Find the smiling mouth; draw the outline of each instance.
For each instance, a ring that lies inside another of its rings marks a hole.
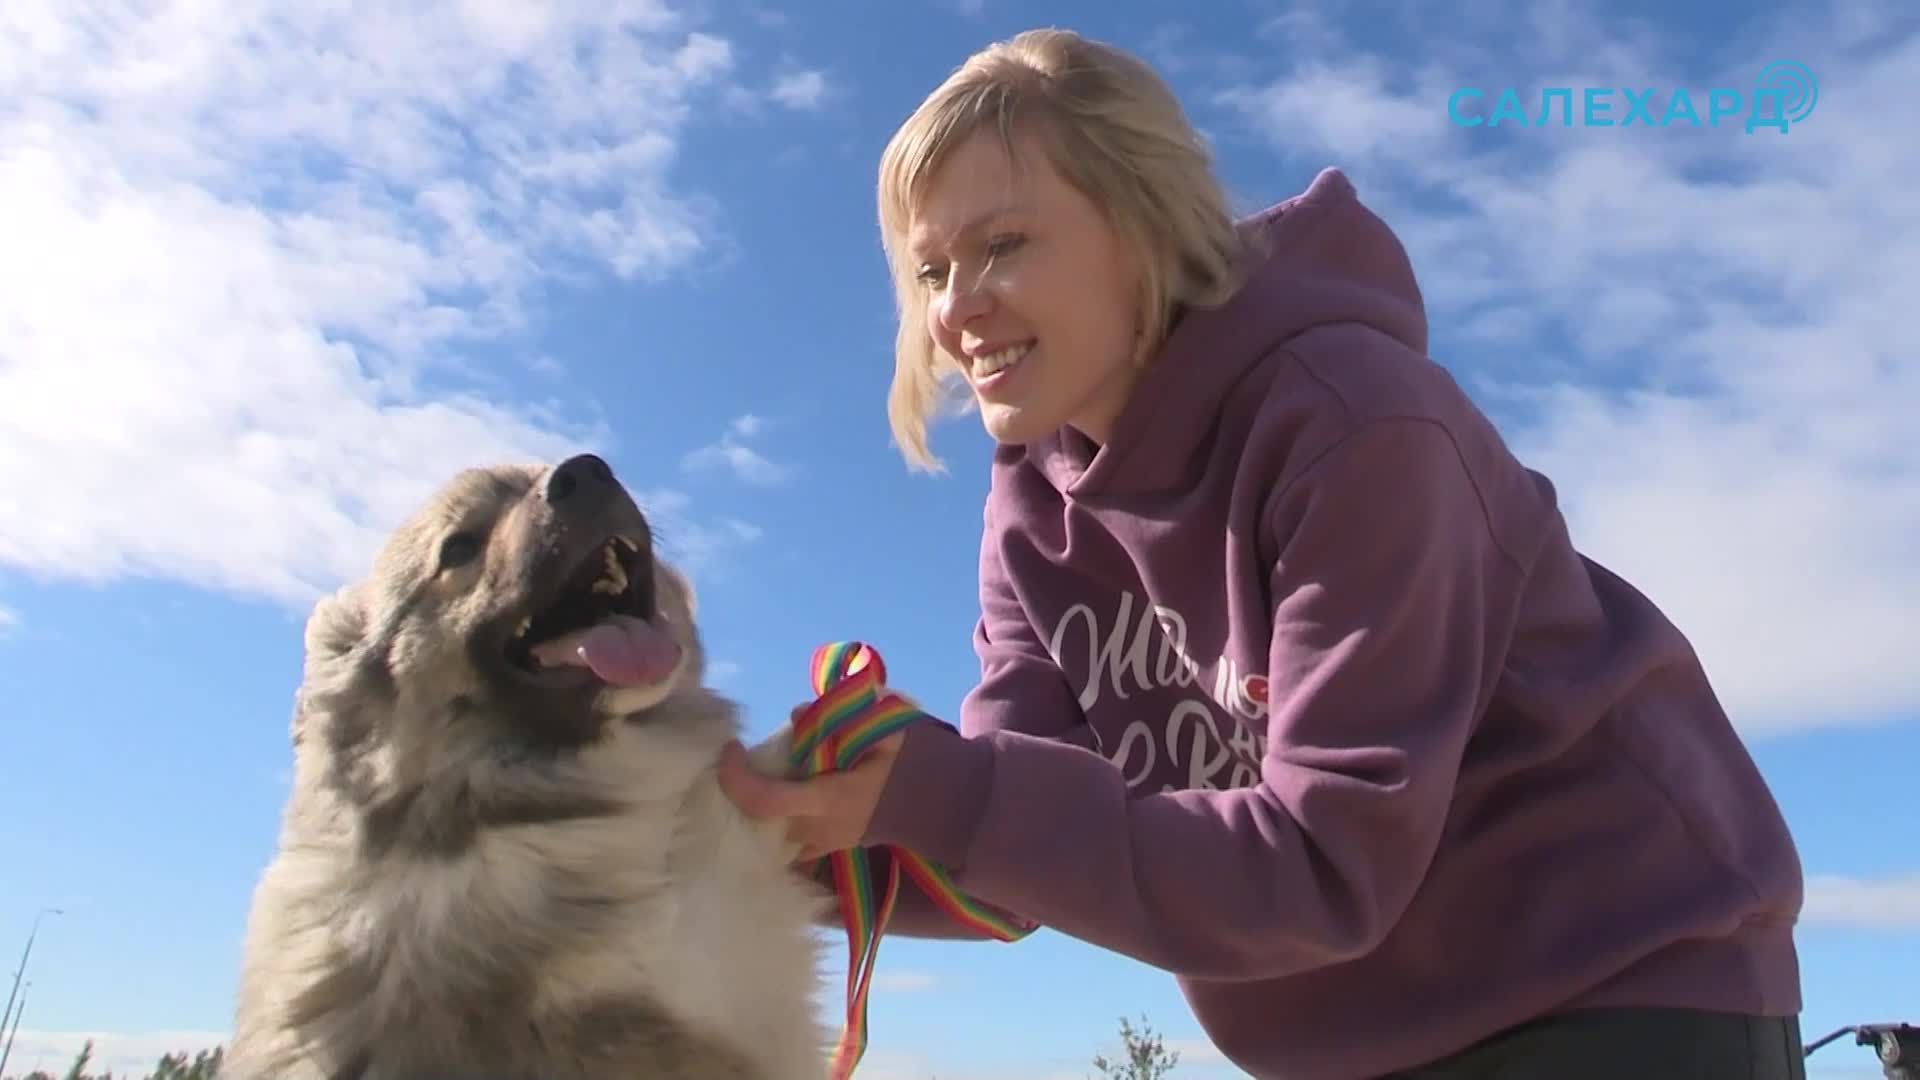
[[[536,674],[568,662],[554,654],[574,639],[597,627],[624,620],[648,621],[654,616],[652,578],[639,544],[626,536],[614,536],[585,559],[560,589],[555,602],[521,619],[505,646],[508,661],[519,671]]]
[[[983,380],[1013,367],[1023,360],[1036,344],[1030,340],[971,358],[970,367],[973,377],[977,380]]]

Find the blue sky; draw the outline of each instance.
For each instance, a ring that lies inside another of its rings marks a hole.
[[[1905,781],[1920,731],[1920,557],[1920,335],[1909,315],[1920,288],[1919,146],[1892,122],[1920,64],[1920,16],[1900,0],[1736,6],[1469,3],[1423,14],[1411,3],[815,2],[786,14],[742,4],[595,3],[549,17],[505,2],[421,3],[348,20],[297,0],[268,20],[186,3],[120,5],[27,0],[0,13],[0,844],[0,954],[11,960],[39,907],[67,909],[42,925],[14,1070],[61,1065],[86,1032],[102,1035],[102,1058],[145,1066],[160,1049],[217,1039],[227,1022],[249,889],[270,848],[282,799],[302,618],[316,592],[358,572],[385,527],[456,467],[591,446],[605,452],[660,516],[667,550],[695,573],[716,674],[763,731],[804,694],[807,651],[829,637],[875,641],[903,688],[948,715],[972,677],[973,570],[988,444],[970,416],[935,431],[949,476],[913,476],[890,450],[883,414],[892,314],[873,224],[873,162],[892,125],[973,47],[1030,25],[1062,24],[1139,49],[1166,73],[1218,150],[1222,172],[1247,210],[1297,192],[1321,166],[1340,165],[1408,243],[1428,299],[1434,349],[1562,492],[1582,548],[1651,592],[1693,636],[1797,831],[1811,880],[1803,947],[1810,1037],[1847,1021],[1920,1017],[1920,872]],[[1181,1076],[1222,1076],[1166,977],[1045,933],[1016,946],[887,942],[865,1076],[1038,1080],[1085,1075],[1122,1015],[1143,1013],[1187,1050]],[[1686,89],[1697,104],[1785,57],[1817,74],[1819,105],[1788,133],[1699,127],[1457,127],[1445,110],[1455,87],[1516,88],[1537,119],[1540,87]],[[1838,1045],[1815,1056],[1825,1078],[1878,1075],[1864,1052]]]

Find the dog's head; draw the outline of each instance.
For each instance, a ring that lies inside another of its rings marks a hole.
[[[678,571],[655,556],[653,529],[631,496],[600,457],[580,454],[551,467],[505,465],[461,471],[390,535],[367,577],[320,601],[307,622],[303,708],[326,712],[333,743],[378,741],[397,751],[479,746],[542,755],[585,749],[623,719],[636,721],[700,680],[703,665],[691,586]]]

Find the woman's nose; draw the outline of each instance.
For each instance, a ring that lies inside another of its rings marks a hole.
[[[963,281],[956,275],[939,304],[939,317],[944,328],[950,332],[959,332],[968,322],[986,312],[991,307],[991,298],[983,283]]]

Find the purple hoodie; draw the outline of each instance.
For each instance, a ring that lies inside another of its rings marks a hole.
[[[1233,303],[1186,315],[1099,449],[1072,432],[996,451],[984,516],[977,647],[983,676],[961,705],[958,734],[938,724],[910,728],[864,842],[901,844],[943,862],[980,901],[1174,974],[1209,1039],[1238,1067],[1259,1078],[1353,1080],[1425,1063],[1548,1010],[1615,1004],[1690,1006],[1784,1016],[1801,1008],[1793,930],[1803,893],[1797,853],[1781,814],[1682,634],[1638,591],[1573,548],[1550,482],[1522,465],[1446,372],[1427,359],[1423,302],[1402,245],[1331,168],[1302,194],[1255,217],[1271,252]],[[907,935],[956,936],[909,888],[893,925]]]

